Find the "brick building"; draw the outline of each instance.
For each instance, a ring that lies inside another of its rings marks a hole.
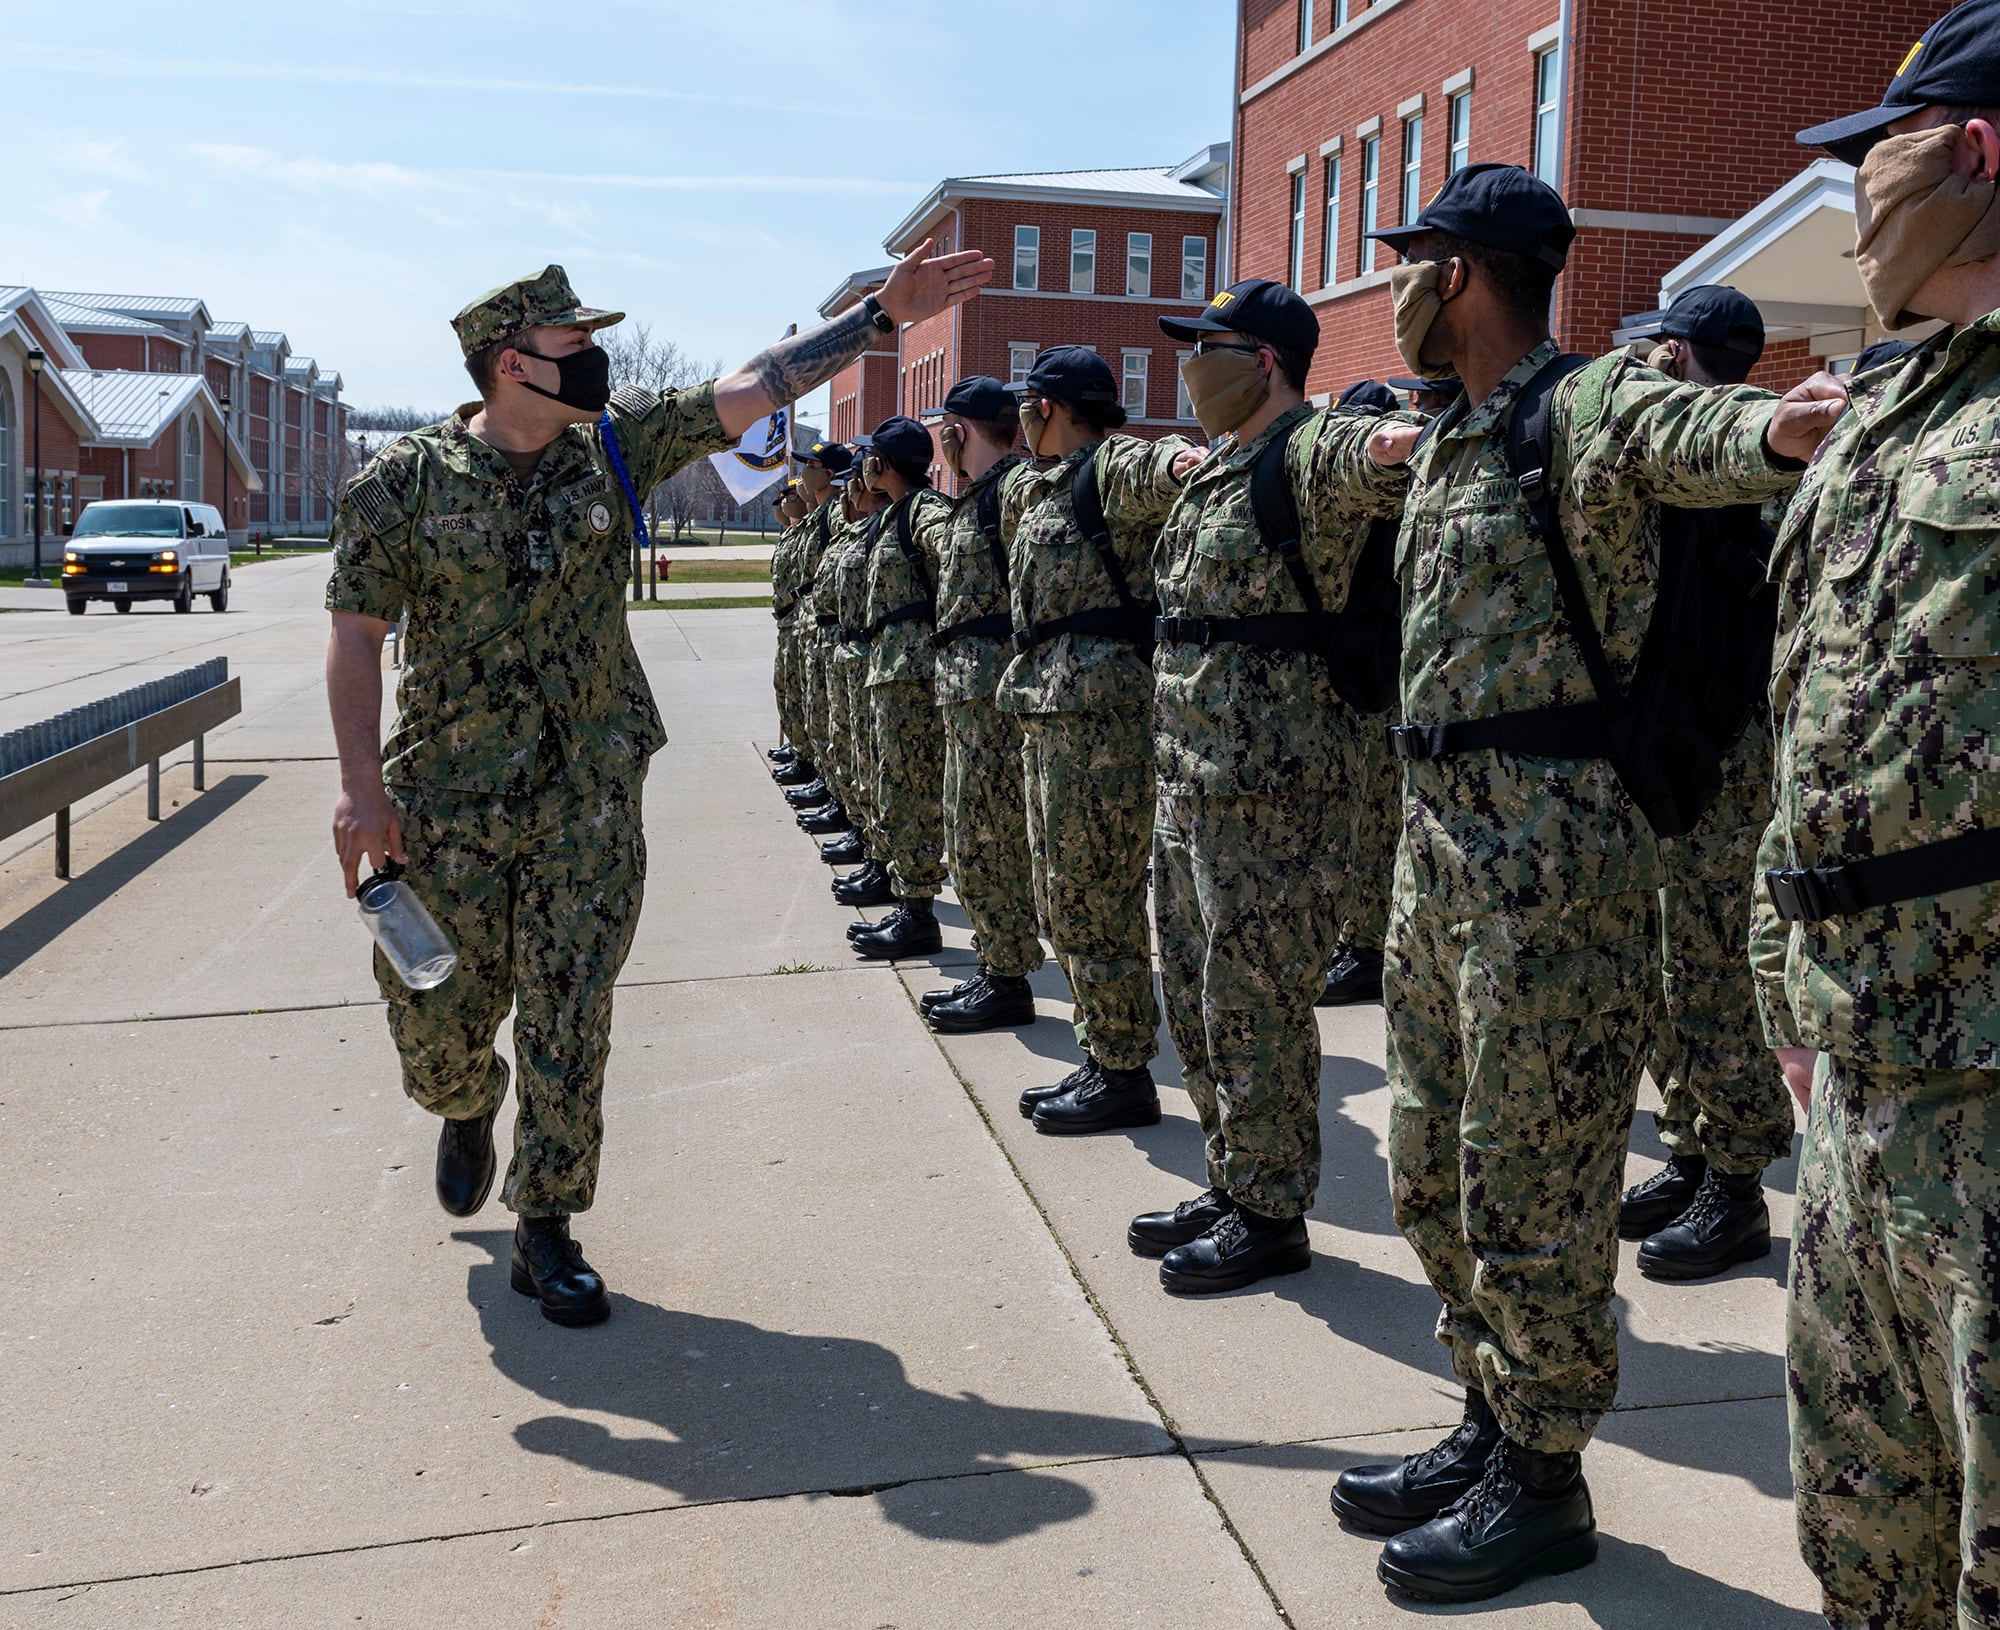
[[[324,529],[349,467],[340,376],[321,372],[311,358],[292,358],[284,335],[216,321],[199,298],[77,293],[0,286],[0,559],[26,558],[33,527],[35,384],[27,353],[39,350],[47,360],[39,381],[44,542],[67,534],[80,507],[96,498],[177,496],[217,506],[234,535]]]
[[[833,382],[830,427],[837,439],[849,440],[893,413],[935,417],[953,381],[976,373],[1020,381],[1038,350],[1058,344],[1087,344],[1105,358],[1120,383],[1133,434],[1152,437],[1191,427],[1194,419],[1178,383],[1181,349],[1159,332],[1158,317],[1198,308],[1215,291],[1230,148],[1218,144],[1171,168],[1005,175],[948,179],[935,188],[889,235],[883,246],[899,259],[928,236],[943,250],[980,249],[996,260],[996,276],[974,301],[886,337]],[[820,307],[822,317],[835,317],[882,284],[887,266],[849,277]]]
[[[1555,332],[1568,350],[1606,351],[1629,319],[1696,281],[1734,281],[1762,305],[1773,340],[1758,380],[1793,383],[1814,361],[1851,355],[1868,337],[1851,260],[1820,269],[1819,280],[1852,283],[1815,300],[1787,299],[1778,261],[1795,274],[1839,234],[1827,232],[1826,166],[1819,167],[1816,227],[1791,235],[1788,254],[1771,256],[1771,235],[1798,213],[1796,195],[1813,158],[1792,140],[1796,129],[1875,100],[1907,46],[1948,6],[1945,0],[1895,0],[1852,10],[1776,0],[1751,14],[1720,0],[1240,0],[1231,245],[1239,276],[1284,279],[1315,305],[1324,336],[1311,383],[1316,394],[1405,370],[1395,356],[1387,274],[1395,254],[1363,242],[1362,231],[1408,220],[1456,167],[1488,159],[1527,165],[1564,193],[1580,232],[1556,294]],[[1748,255],[1705,253],[1733,233]],[[1738,275],[1759,252],[1767,258],[1762,281]],[[1846,240],[1830,251],[1852,250],[1850,175]],[[1738,223],[1755,215],[1763,225],[1746,235]]]

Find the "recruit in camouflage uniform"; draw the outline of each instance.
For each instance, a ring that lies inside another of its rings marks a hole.
[[[1335,901],[1346,862],[1351,813],[1341,747],[1350,710],[1334,690],[1323,658],[1221,638],[1205,645],[1192,638],[1163,640],[1155,655],[1158,800],[1154,845],[1154,882],[1167,1024],[1204,1134],[1209,1186],[1261,1221],[1290,1221],[1311,1210],[1320,1174],[1319,1100],[1320,1040],[1313,1012],[1338,931]],[[1300,516],[1302,556],[1329,613],[1343,608],[1367,518],[1401,513],[1407,473],[1377,466],[1364,451],[1379,417],[1297,406],[1244,445],[1228,443],[1190,476],[1158,545],[1156,585],[1163,619],[1251,618],[1305,612],[1291,572],[1259,528],[1250,499],[1251,471],[1268,446],[1283,437],[1286,470]],[[1238,285],[1240,306],[1277,288]],[[1179,1255],[1169,1255],[1162,1276],[1172,1289]],[[1301,1237],[1295,1267],[1310,1260]]]
[[[872,816],[873,732],[866,707],[866,588],[869,557],[875,533],[875,517],[871,514],[849,524],[828,550],[821,569],[827,597],[817,602],[830,608],[835,619],[827,666],[830,752],[837,769],[832,785],[852,824],[874,854],[881,854],[881,837]]]
[[[433,1113],[459,1121],[490,1113],[505,1094],[509,1073],[492,1044],[511,1007],[519,1073],[514,1153],[505,1178],[504,1203],[526,1218],[583,1212],[595,1197],[613,986],[636,929],[646,866],[639,797],[648,759],[666,736],[627,629],[623,601],[633,546],[632,515],[595,424],[572,424],[523,481],[494,448],[468,434],[474,403],[437,426],[398,438],[373,458],[346,491],[334,521],[327,608],[388,621],[410,614],[395,728],[384,748],[384,780],[403,819],[410,882],[461,956],[454,976],[430,991],[408,990],[377,953],[376,973],[410,1097]],[[633,484],[643,493],[692,460],[727,446],[708,385],[675,393],[620,388],[608,408]],[[467,353],[536,324],[562,323],[577,304],[557,268],[468,307],[456,324]]]
[[[1068,631],[1023,651],[1018,650],[1002,677],[997,705],[1021,719],[1031,855],[1041,921],[1076,998],[1079,1039],[1097,1066],[1118,1071],[1143,1070],[1155,1055],[1158,1023],[1146,909],[1146,882],[1155,794],[1152,738],[1153,678],[1148,653],[1128,640]],[[1083,458],[1094,459],[1112,546],[1130,584],[1149,585],[1156,533],[1180,488],[1171,466],[1192,444],[1176,435],[1152,443],[1123,434],[1109,436],[1009,486],[1004,501],[1012,536],[1011,614],[1017,632],[1089,609],[1118,605],[1106,571],[1074,517],[1072,481]]]
[[[808,594],[802,570],[811,521],[809,514],[789,524],[774,547],[771,564],[772,612],[776,626],[774,687],[783,737],[801,757],[811,761],[810,734],[806,719],[802,612]],[[797,495],[797,488],[791,485],[785,495],[788,499]]]
[[[833,607],[832,555],[846,525],[836,493],[831,495],[814,513],[801,568],[806,593],[800,616],[810,618],[810,626],[804,630],[806,715],[812,762],[838,797],[842,784],[840,765],[834,748],[831,664],[838,619]]]
[[[1781,603],[1772,699],[1779,726],[1776,805],[1764,853],[1773,874],[1752,945],[1771,1042],[1818,1052],[1798,1192],[1787,1340],[1798,1533],[1834,1630],[2000,1624],[2000,1320],[1995,1317],[1996,1243],[2000,1238],[2000,810],[1992,769],[2000,743],[2000,621],[1994,605],[2000,544],[2000,313],[1988,310],[1999,271],[1993,123],[1958,110],[2000,105],[2000,3],[1973,0],[1936,23],[1907,58],[1879,108],[1800,135],[1857,165],[1858,267],[1877,318],[1891,330],[1930,315],[1954,322],[1911,355],[1851,379],[1851,410],[1834,428],[1786,517],[1774,563]],[[1927,107],[1946,121],[1885,138],[1887,121]]]

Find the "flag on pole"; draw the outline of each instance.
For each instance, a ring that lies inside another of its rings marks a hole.
[[[733,449],[710,455],[710,460],[735,503],[745,506],[786,473],[791,455],[791,408],[787,405],[752,426]],[[787,328],[787,339],[797,333],[796,323]]]

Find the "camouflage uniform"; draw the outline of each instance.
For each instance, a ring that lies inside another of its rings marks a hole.
[[[865,685],[868,655],[865,642],[867,574],[875,530],[872,516],[850,526],[828,550],[823,570],[830,582],[830,596],[816,601],[830,608],[837,620],[828,656],[829,734],[838,780],[832,784],[856,827],[878,857],[881,853],[879,830],[873,818],[873,729],[866,702]]]
[[[1339,943],[1352,949],[1380,952],[1384,943],[1394,862],[1401,820],[1403,779],[1400,765],[1389,752],[1384,717],[1363,715],[1343,705],[1335,711],[1332,723],[1338,762],[1335,838],[1343,862],[1336,884],[1336,915]]]
[[[866,623],[871,630],[865,683],[875,754],[870,804],[884,840],[877,854],[887,869],[895,896],[908,900],[934,898],[944,883],[943,734],[935,702],[934,654],[931,645],[937,565],[934,550],[925,548],[926,517],[946,512],[949,503],[940,493],[922,487],[884,512],[869,562],[866,589]],[[921,617],[885,622],[890,615],[913,605],[927,608]],[[900,545],[905,514],[910,542],[921,568],[905,556]]]
[[[1159,1020],[1146,915],[1146,878],[1155,796],[1152,742],[1152,671],[1147,652],[1127,640],[1066,632],[1015,655],[1002,676],[997,704],[1022,720],[1031,853],[1041,919],[1071,985],[1079,1016],[1078,1035],[1098,1063],[1113,1069],[1142,1068],[1155,1056]],[[1002,506],[1012,531],[1010,604],[1016,630],[1117,602],[1105,568],[1074,518],[1072,482],[1081,459],[1096,458],[1100,496],[1114,550],[1136,595],[1145,594],[1157,530],[1179,490],[1170,466],[1192,444],[1177,435],[1154,443],[1115,434],[1009,486]]]
[[[1159,792],[1154,839],[1155,900],[1166,1020],[1206,1139],[1208,1182],[1263,1217],[1291,1218],[1310,1210],[1319,1180],[1319,1034],[1313,1012],[1338,928],[1334,902],[1348,842],[1342,744],[1350,711],[1335,692],[1322,658],[1220,639],[1211,644],[1164,642],[1155,653],[1155,741]],[[1367,516],[1400,513],[1408,474],[1377,467],[1364,451],[1377,417],[1300,407],[1286,412],[1249,445],[1224,444],[1188,479],[1156,547],[1161,616],[1237,618],[1305,610],[1290,572],[1258,528],[1250,499],[1250,473],[1264,449],[1280,436],[1301,522],[1304,559],[1328,611],[1344,606]]]
[[[378,955],[376,969],[410,1097],[433,1112],[464,1119],[494,1108],[508,1080],[492,1040],[514,1007],[519,1113],[503,1197],[521,1215],[571,1214],[591,1205],[601,1144],[599,1110],[615,983],[636,926],[645,868],[639,794],[648,759],[666,735],[627,629],[622,601],[633,541],[631,514],[594,423],[568,427],[525,482],[466,426],[475,403],[438,426],[401,437],[375,456],[348,487],[335,519],[327,608],[390,621],[410,613],[396,724],[384,749],[384,780],[403,817],[411,884],[450,936],[462,959],[452,978],[429,992],[407,990]],[[643,493],[695,458],[727,446],[710,386],[664,394],[624,387],[608,409],[635,487]]]
[[[801,603],[806,591],[801,573],[810,520],[802,520],[785,529],[774,549],[771,566],[773,620],[776,624],[776,652],[774,662],[774,689],[782,734],[801,755],[810,758],[810,733],[805,719]]]
[[[1043,966],[1029,853],[1023,774],[1023,732],[1019,719],[999,709],[994,698],[1007,660],[1006,634],[955,638],[937,652],[936,698],[944,729],[944,815],[947,858],[953,887],[973,929],[975,947],[987,967],[1002,977],[1021,977]],[[928,521],[926,549],[937,561],[937,627],[942,631],[984,616],[1009,622],[1004,508],[999,563],[978,524],[978,496],[993,482],[1012,484],[1032,473],[1022,459],[1011,454],[970,486],[943,517]]]
[[[801,607],[805,708],[812,760],[819,773],[839,793],[839,772],[832,736],[830,669],[834,624],[832,573],[826,562],[845,525],[837,503],[829,502],[808,519],[809,535],[800,566],[804,595]]]
[[[1616,1394],[1617,1355],[1613,1295],[1620,1174],[1656,983],[1658,855],[1653,835],[1604,759],[1550,760],[1481,751],[1410,763],[1387,946],[1392,1191],[1396,1218],[1445,1304],[1438,1328],[1464,1384],[1484,1391],[1511,1440],[1547,1453],[1580,1450]],[[1466,719],[1590,698],[1579,647],[1559,616],[1553,574],[1506,464],[1504,429],[1522,386],[1558,352],[1546,341],[1510,370],[1486,402],[1449,409],[1416,457],[1396,565],[1404,596],[1403,718],[1416,724]],[[1621,357],[1603,360],[1556,388],[1549,435],[1562,523],[1614,669],[1629,679],[1655,599],[1648,505],[1700,507],[1763,500],[1793,483],[1763,449],[1773,401],[1764,391],[1679,386]]]
[[[2000,1217],[2000,885],[1987,883],[1809,923],[1778,923],[1762,900],[1754,949],[1771,1041],[1821,1050],[1799,1182],[1788,1335],[1794,1473],[1800,1541],[1834,1627],[1990,1626],[2000,1621],[2000,1324],[1994,1309]],[[1929,341],[1901,363],[1862,375],[1788,514],[1774,564],[1782,599],[1772,698],[1780,728],[1776,805],[1764,854],[1775,865],[1806,868],[1887,855],[2000,823],[1992,765],[2000,744],[2000,624],[1994,613],[1995,560],[2000,536],[2000,312]]]

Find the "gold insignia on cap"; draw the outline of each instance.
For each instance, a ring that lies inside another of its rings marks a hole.
[[[1231,291],[1223,291],[1215,296],[1210,303],[1211,307],[1224,308],[1234,303],[1237,297]]]
[[[1900,64],[1894,77],[1900,78],[1906,75],[1924,47],[1924,42],[1920,38],[1910,49]]]

